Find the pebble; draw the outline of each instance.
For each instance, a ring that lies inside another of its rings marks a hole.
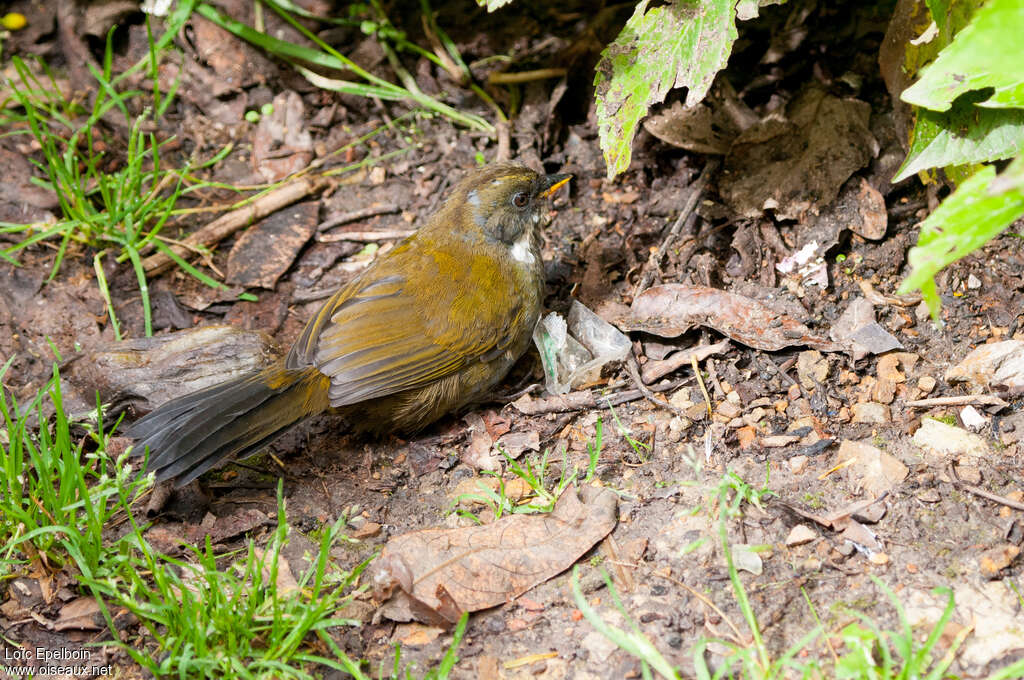
[[[989,452],[988,445],[982,437],[962,429],[931,418],[924,418],[913,437],[914,444],[931,454],[934,462],[941,462],[948,455],[960,454],[975,457],[987,456]]]
[[[978,559],[980,573],[987,578],[996,578],[1001,570],[1009,566],[1020,553],[1020,548],[1012,544],[1007,543],[992,548],[983,552]]]
[[[917,386],[923,395],[930,394],[936,385],[936,379],[930,376],[922,376],[918,381]]]
[[[786,545],[791,547],[801,545],[809,542],[817,538],[817,533],[812,529],[806,525],[802,524],[798,524],[791,529],[785,541]]]
[[[854,404],[852,408],[854,423],[875,423],[882,424],[890,422],[890,414],[889,407],[884,404],[876,402],[862,402],[864,403]]]
[[[802,475],[806,470],[809,460],[808,456],[804,455],[797,455],[789,459],[788,464],[793,475]]]
[[[964,425],[971,431],[978,432],[988,426],[989,419],[980,413],[973,406],[969,405],[963,408],[960,412],[960,418]]]

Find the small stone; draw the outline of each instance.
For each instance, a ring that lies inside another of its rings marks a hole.
[[[791,529],[785,541],[786,545],[791,547],[807,543],[817,538],[817,533],[812,529],[806,525],[802,524],[798,524]]]
[[[719,405],[717,410],[719,414],[730,420],[739,416],[742,411],[741,407],[727,400],[723,402]]]
[[[797,455],[789,459],[788,464],[793,475],[802,475],[806,470],[809,460],[808,456],[804,455]]]
[[[865,403],[854,404],[852,408],[854,423],[869,423],[882,424],[890,422],[890,414],[888,406],[884,404],[876,402],[863,402]]]
[[[745,451],[747,449],[753,444],[756,439],[756,429],[750,425],[741,427],[737,430],[737,436],[740,448]]]
[[[784,447],[799,441],[800,437],[793,435],[770,435],[762,438],[761,445],[767,448],[777,448]]]
[[[377,523],[368,521],[362,526],[350,533],[350,537],[354,539],[362,539],[374,537],[380,534],[382,529],[381,525]]]
[[[990,452],[988,446],[982,437],[959,428],[931,418],[924,418],[913,437],[914,444],[931,454],[931,462],[935,463],[940,462],[948,455],[967,455],[977,458],[987,456]]]
[[[822,383],[827,379],[829,372],[829,365],[827,359],[824,359],[821,353],[816,350],[810,350],[799,353],[796,366],[799,380],[801,385],[808,389],[812,389],[818,384]]]
[[[734,565],[737,570],[742,570],[747,571],[755,575],[760,575],[763,570],[763,563],[761,558],[751,545],[744,544],[732,544],[732,554]]]
[[[976,485],[980,484],[982,481],[982,477],[979,466],[968,464],[958,464],[956,471],[961,480],[969,484]]]
[[[979,557],[979,569],[982,575],[990,579],[998,577],[1000,571],[1009,566],[1020,553],[1020,547],[1007,543],[992,548],[983,552]]]
[[[937,490],[933,488],[929,488],[919,492],[916,496],[917,499],[923,502],[930,503],[936,503],[940,501],[941,497]]]
[[[907,466],[890,454],[866,443],[844,440],[841,444],[836,459],[840,464],[853,459],[853,463],[848,465],[846,469],[851,481],[858,487],[875,497],[894,488],[904,480],[909,472]]]
[[[881,566],[889,563],[890,559],[886,553],[879,552],[870,554],[868,558],[869,562],[876,565]]]
[[[968,289],[976,290],[981,287],[982,283],[973,273],[969,275],[967,281],[967,285]]]
[[[981,414],[973,406],[969,405],[960,410],[960,419],[967,428],[975,432],[979,432],[988,425],[989,419]]]
[[[778,414],[784,414],[788,408],[789,402],[784,399],[780,399],[773,402],[772,406]]]
[[[726,396],[726,400],[731,403],[738,406],[742,404],[740,395],[734,390],[727,392]]]
[[[930,376],[922,376],[918,381],[917,386],[923,395],[930,394],[935,387],[937,382],[936,379]]]

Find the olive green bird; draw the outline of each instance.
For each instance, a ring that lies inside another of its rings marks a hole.
[[[302,420],[333,407],[339,409],[357,430],[412,432],[483,396],[499,382],[526,349],[542,308],[544,284],[538,229],[544,199],[570,180],[567,174],[542,175],[520,165],[496,164],[476,170],[454,188],[445,203],[417,232],[380,258],[331,297],[305,327],[285,358],[261,371],[173,399],[136,422],[126,434],[136,440],[135,452],[150,451],[149,468],[161,480],[172,478],[179,487],[220,464],[254,454]]]

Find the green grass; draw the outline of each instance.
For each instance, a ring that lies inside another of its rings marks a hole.
[[[48,66],[39,58],[31,64],[17,57],[12,58],[18,81],[11,81],[11,91],[19,107],[0,112],[0,123],[15,130],[6,134],[30,134],[39,146],[43,161],[32,160],[44,179],[33,180],[56,194],[62,216],[55,223],[29,224],[0,223],[0,233],[24,235],[19,242],[0,251],[0,256],[16,264],[15,254],[42,241],[59,240],[49,279],[58,273],[72,241],[97,250],[92,261],[116,338],[121,339],[121,330],[111,300],[101,260],[109,253],[120,263],[129,262],[136,276],[142,302],[146,335],[152,335],[152,317],[147,279],[142,263],[143,253],[150,248],[167,254],[183,269],[210,287],[225,287],[193,267],[173,251],[160,234],[183,196],[207,186],[191,177],[192,172],[219,162],[230,150],[230,146],[203,163],[170,169],[161,157],[161,150],[170,140],[160,141],[147,129],[160,120],[175,98],[176,84],[167,92],[159,91],[158,67],[171,39],[190,14],[193,2],[182,2],[168,21],[168,30],[158,39],[149,33],[149,56],[121,74],[113,75],[113,31],[108,37],[101,70],[89,66],[95,82],[95,96],[90,109],[65,98]],[[116,143],[100,134],[100,123],[110,116],[120,117],[128,133],[122,159],[108,150]],[[127,78],[144,67],[153,83],[152,92],[122,89]],[[131,113],[145,104],[140,114]]]
[[[312,84],[323,89],[351,95],[395,101],[404,101],[418,108],[444,116],[456,123],[472,129],[493,133],[495,127],[485,119],[477,115],[460,111],[422,92],[411,74],[402,64],[398,51],[409,51],[442,67],[447,66],[439,56],[413,43],[391,23],[379,2],[372,0],[366,8],[371,16],[358,18],[332,18],[313,15],[287,0],[262,0],[264,4],[316,46],[301,45],[269,35],[259,25],[252,27],[230,17],[211,5],[201,2],[196,9],[198,13],[231,33],[289,64]],[[300,22],[299,18],[331,24],[344,24],[358,26],[362,32],[376,38],[401,84],[395,84],[368,71],[322,40]],[[474,91],[498,112],[500,119],[504,117],[488,95],[479,87],[473,87]],[[454,50],[454,45],[436,26],[431,16],[429,24],[442,36],[448,51]],[[353,74],[357,81],[325,76],[324,72]]]
[[[367,662],[347,656],[332,636],[339,628],[360,625],[345,616],[345,608],[360,591],[357,582],[368,560],[349,570],[334,566],[330,551],[344,541],[345,516],[318,532],[318,542],[307,569],[294,562],[286,567],[295,587],[283,588],[286,565],[280,557],[290,535],[282,489],[278,487],[277,524],[262,550],[251,537],[240,551],[218,554],[208,540],[200,549],[182,542],[183,557],[173,557],[156,550],[146,539],[147,526],[137,520],[133,509],[153,485],[151,476],[137,476],[128,464],[129,451],[112,460],[107,451],[111,433],[97,414],[87,422],[71,422],[64,411],[56,368],[52,380],[27,404],[19,404],[0,388],[0,413],[5,427],[0,433],[0,583],[24,573],[45,574],[61,570],[72,576],[82,593],[95,597],[111,632],[111,644],[122,648],[137,664],[157,677],[204,678],[281,678],[312,679],[326,667],[343,670],[358,679],[369,678]],[[456,649],[467,624],[464,616],[440,665],[420,677],[443,680],[457,661]],[[415,668],[401,663],[401,649],[397,649],[388,677],[414,678]],[[123,612],[135,615],[140,635],[123,638]],[[12,364],[10,359],[0,370],[0,383]]]
[[[507,471],[512,477],[521,479],[531,491],[530,498],[524,502],[516,502],[507,495],[504,475],[499,471],[482,471],[482,474],[498,479],[498,486],[496,490],[478,481],[479,493],[464,493],[454,498],[451,511],[480,523],[480,519],[473,512],[457,508],[463,500],[478,503],[490,509],[496,520],[507,514],[530,514],[550,512],[563,492],[578,479],[580,473],[575,466],[567,467],[565,463],[566,451],[562,452],[563,463],[557,480],[553,480],[549,470],[550,448],[538,456],[526,455],[521,463],[502,449],[498,449],[505,460]],[[588,463],[582,483],[590,483],[596,476],[596,470],[603,446],[603,424],[600,417],[595,426],[595,441],[587,444]]]

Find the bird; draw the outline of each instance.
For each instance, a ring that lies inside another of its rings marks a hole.
[[[135,440],[133,451],[137,456],[149,451],[148,468],[158,481],[173,480],[176,487],[184,486],[211,469],[255,454],[299,422],[329,409],[338,410],[357,432],[415,433],[447,413],[463,408],[485,396],[506,374],[526,350],[542,309],[545,287],[540,248],[540,226],[545,200],[572,178],[567,174],[543,174],[519,164],[497,163],[473,169],[451,191],[442,206],[413,233],[333,294],[309,321],[286,355],[266,368],[169,400],[135,422],[124,434]]]

